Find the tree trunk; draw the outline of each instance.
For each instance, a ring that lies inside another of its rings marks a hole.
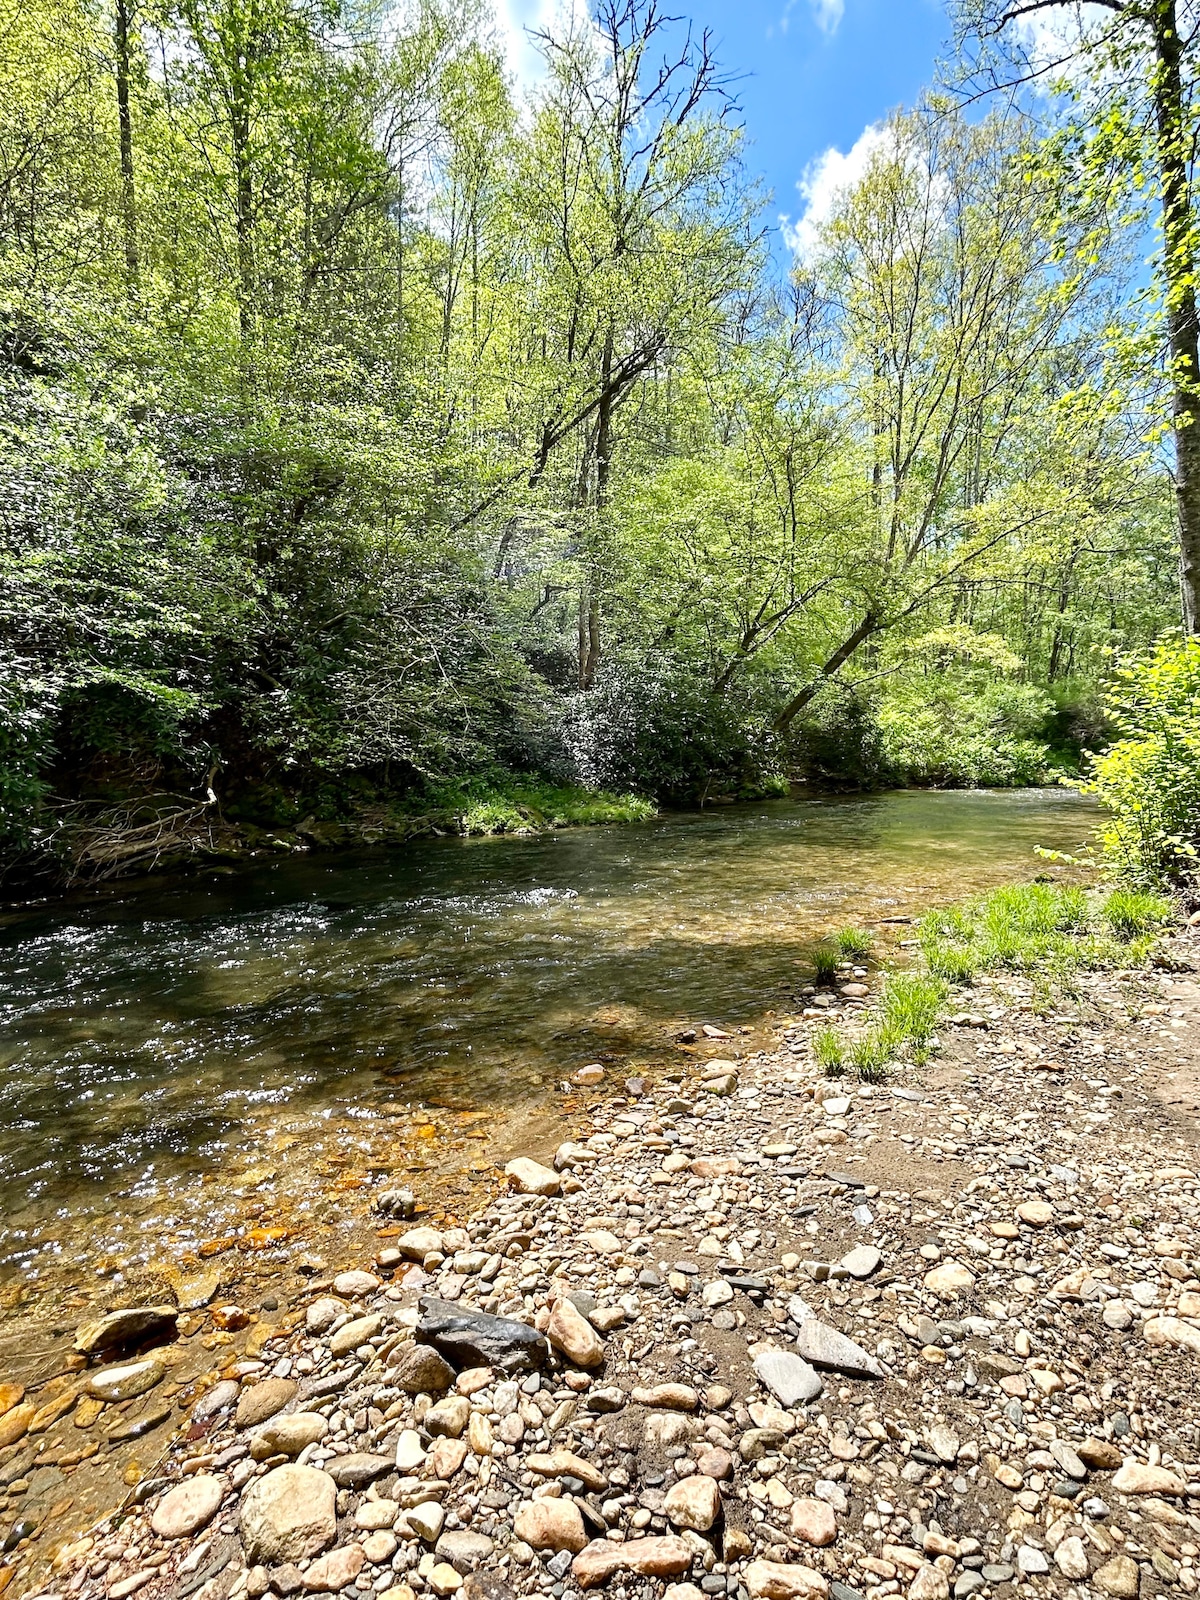
[[[131,65],[129,0],[116,0],[115,22],[116,84],[121,182],[121,205],[127,290],[132,297],[137,295],[139,281],[139,262],[136,227],[135,184],[130,96]]]
[[[854,630],[826,660],[813,680],[796,694],[783,708],[776,718],[776,727],[781,732],[785,732],[799,714],[815,697],[824,684],[834,677],[847,660],[856,652],[863,642],[881,629],[883,624],[869,612]]]
[[[1153,0],[1152,23],[1157,69],[1153,87],[1162,201],[1166,314],[1172,364],[1172,389],[1176,498],[1179,528],[1181,593],[1184,628],[1190,634],[1200,633],[1200,354],[1190,187],[1188,165],[1189,153],[1182,79],[1182,47],[1177,28],[1176,0]]]
[[[253,330],[254,270],[251,166],[249,146],[249,115],[239,108],[233,119],[233,148],[235,172],[235,216],[238,274],[239,328],[243,344],[249,344]]]
[[[613,381],[614,334],[610,326],[606,336],[601,363],[601,389],[597,415],[595,455],[596,469],[595,498],[596,519],[598,524],[603,520],[608,504],[613,448],[613,420],[615,404]],[[584,690],[592,687],[601,656],[601,622],[599,565],[594,547],[586,552],[587,572],[581,596],[579,634],[579,684]]]

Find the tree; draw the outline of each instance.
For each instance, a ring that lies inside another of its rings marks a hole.
[[[1000,45],[1017,72],[1009,85],[1056,73],[1082,113],[1096,163],[1110,170],[1114,158],[1126,176],[1144,172],[1158,199],[1161,232],[1160,269],[1169,358],[1182,611],[1186,632],[1200,633],[1200,320],[1197,291],[1197,227],[1192,168],[1197,131],[1196,56],[1200,25],[1193,14],[1182,16],[1177,0],[1089,0],[1085,17],[1074,0],[965,0],[959,9],[960,34],[984,46],[976,71],[998,85],[1006,75],[988,55],[988,46]],[[1029,28],[1041,21],[1053,30],[1039,45]]]
[[[538,485],[562,444],[578,442],[568,489],[579,539],[578,684],[590,687],[600,660],[606,536],[620,412],[658,363],[670,364],[704,337],[753,266],[745,192],[735,166],[739,137],[708,35],[680,35],[655,0],[602,0],[593,24],[539,37],[551,71],[518,181],[516,222],[526,230],[532,293],[528,307],[528,371],[537,391],[536,439],[528,483]]]
[[[1028,180],[1029,130],[1018,117],[993,116],[977,127],[946,112],[894,119],[862,182],[842,197],[826,230],[813,271],[829,307],[840,357],[835,378],[856,428],[866,532],[841,584],[845,622],[819,667],[785,702],[776,719],[783,730],[868,642],[916,617],[1029,525],[1045,519],[1063,491],[1061,463],[1047,455],[1045,420],[1070,387],[1062,355],[1078,338],[1090,279],[1063,268],[1044,217],[1045,198]]]

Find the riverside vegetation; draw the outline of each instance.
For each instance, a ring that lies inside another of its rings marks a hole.
[[[868,165],[781,272],[767,237],[737,108],[710,40],[645,0],[603,0],[591,18],[539,33],[540,84],[518,93],[479,0],[426,0],[396,9],[294,0],[2,0],[0,35],[0,846],[8,878],[126,873],[182,857],[406,835],[423,826],[496,828],[640,814],[647,805],[779,792],[796,777],[838,785],[1031,783],[1074,770],[1140,702],[1136,666],[1115,712],[1104,704],[1112,660],[1144,653],[1178,621],[1181,572],[1188,629],[1196,618],[1190,478],[1175,499],[1163,450],[1167,386],[1179,437],[1189,441],[1190,188],[1177,163],[1193,128],[1186,69],[1151,116],[1160,39],[1132,2],[1100,42],[1085,31],[1060,94],[959,112],[944,90],[886,123]],[[961,59],[951,77],[1000,76],[1022,36],[991,2],[960,7]],[[1139,238],[1159,206],[1165,232],[1153,293],[1142,283]],[[1147,669],[1156,694],[1196,669],[1169,641]],[[1195,789],[1162,830],[1183,841],[1194,831]],[[1140,795],[1144,773],[1106,776]]]

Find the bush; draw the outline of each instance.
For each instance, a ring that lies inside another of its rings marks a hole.
[[[939,677],[922,677],[914,683],[898,684],[881,705],[879,720],[885,759],[890,770],[908,782],[951,787],[1020,787],[1046,781],[1048,748],[1037,736],[1053,705],[1049,697],[1031,685],[949,672]]]
[[[711,694],[706,672],[677,656],[649,661],[634,657],[617,658],[601,668],[593,688],[567,701],[562,733],[580,782],[589,788],[637,792],[677,803],[730,795],[748,798],[785,791],[787,783],[779,777],[778,742],[767,723],[736,691],[717,698]]]
[[[444,813],[448,822],[464,835],[528,834],[569,826],[590,826],[650,820],[656,813],[653,804],[637,796],[585,790],[496,774],[460,784],[433,787],[419,802],[420,807]]]
[[[1161,642],[1150,654],[1121,668],[1110,695],[1109,708],[1123,736],[1105,752],[1092,760],[1090,786],[1110,815],[1101,833],[1106,850],[1122,874],[1143,888],[1195,878],[1200,844],[1200,638]]]

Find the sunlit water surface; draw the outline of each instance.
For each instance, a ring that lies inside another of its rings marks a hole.
[[[348,1130],[363,1165],[387,1168],[422,1133],[470,1134],[471,1115],[545,1100],[570,1071],[597,1058],[621,1070],[678,1059],[674,1036],[685,1025],[751,1026],[793,1009],[812,940],[836,925],[907,915],[1042,866],[1033,848],[1078,849],[1095,827],[1092,807],[1067,791],[899,794],[735,806],[623,828],[569,831],[527,840],[436,841],[396,852],[275,859],[258,870],[12,916],[0,928],[0,1206],[0,1255],[9,1271],[37,1276],[48,1259],[124,1247],[160,1227],[180,1249],[224,1228],[270,1225],[311,1179],[328,1196],[352,1157],[329,1141],[331,1125]],[[426,1101],[458,1123],[419,1125],[408,1109]]]

